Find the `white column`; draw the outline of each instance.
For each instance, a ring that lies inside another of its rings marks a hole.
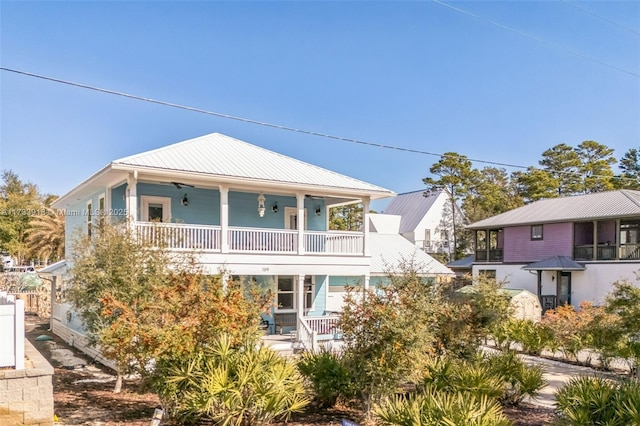
[[[370,284],[370,275],[365,275],[363,278],[363,301],[365,301],[367,292],[369,290]]]
[[[369,244],[370,246],[369,239],[369,232],[370,226],[369,221],[370,197],[365,197],[362,202],[363,206],[363,231],[364,235],[363,248],[363,256],[370,256]]]
[[[297,294],[297,315],[301,320],[304,315],[304,303],[305,291],[304,287],[305,275],[298,275]]]
[[[229,253],[228,232],[229,215],[228,194],[229,190],[227,186],[219,186],[220,196],[220,213],[221,235],[221,249],[222,253]]]
[[[127,201],[127,207],[129,215],[129,219],[132,225],[138,220],[137,201],[137,171],[135,171],[129,175],[128,179],[127,194],[128,194]]]
[[[304,207],[305,195],[301,193],[296,194],[297,204],[297,217],[298,239],[298,254],[300,255],[304,254],[305,250],[304,243],[304,232],[305,214]]]

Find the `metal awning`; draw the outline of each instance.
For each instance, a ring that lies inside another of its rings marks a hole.
[[[548,271],[585,271],[585,266],[566,256],[555,256],[539,261],[533,262],[521,268],[525,270]]]

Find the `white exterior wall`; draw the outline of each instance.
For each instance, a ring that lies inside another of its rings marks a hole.
[[[589,301],[597,305],[602,303],[605,297],[612,289],[616,281],[625,279],[640,287],[640,282],[636,280],[635,272],[640,271],[640,263],[585,263],[586,271],[571,271],[571,302],[574,307],[578,307],[581,302]],[[506,282],[505,288],[518,289],[525,289],[537,295],[537,271],[530,272],[522,269],[525,264],[512,265],[486,264],[484,265],[473,265],[472,272],[475,277],[481,270],[496,270],[496,280]],[[556,295],[556,279],[552,280],[556,275],[556,271],[542,271],[542,295]]]
[[[418,224],[414,231],[414,243],[419,249],[424,247],[425,230],[429,228],[430,232],[431,242],[430,247],[427,247],[427,251],[449,252],[449,248],[443,246],[444,242],[441,236],[443,215],[445,210],[445,204],[448,203],[448,198],[444,193],[440,193],[435,201],[423,218]],[[448,229],[451,238],[452,229]]]

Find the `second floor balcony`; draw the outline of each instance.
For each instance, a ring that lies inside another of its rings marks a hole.
[[[192,250],[217,253],[246,253],[307,255],[331,255],[364,256],[364,232],[330,231],[313,231],[303,230],[301,237],[297,230],[238,227],[228,227],[224,236],[221,226],[170,223],[136,222],[134,226],[136,234],[146,243],[165,247],[171,250]]]

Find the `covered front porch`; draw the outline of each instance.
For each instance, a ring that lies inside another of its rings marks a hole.
[[[554,256],[547,259],[526,265],[521,269],[529,271],[535,271],[537,275],[537,295],[541,305],[543,312],[567,304],[572,305],[572,274],[576,273],[580,273],[586,270],[585,266],[566,256]]]

